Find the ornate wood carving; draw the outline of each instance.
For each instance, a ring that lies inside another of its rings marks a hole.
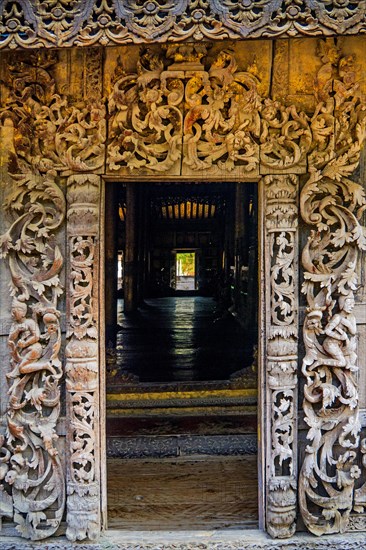
[[[121,67],[117,66],[115,73],[115,82],[109,100],[109,111],[111,115],[107,165],[109,170],[114,173],[122,168],[128,171],[132,171],[136,169],[150,170],[155,173],[172,171],[179,175],[181,151],[182,131],[182,114],[180,108],[184,95],[184,87],[180,79],[182,72],[178,75],[174,72],[165,71],[162,59],[159,55],[148,51],[139,58],[137,74],[125,74]]]
[[[294,104],[288,107],[277,101],[261,97],[257,89],[258,79],[249,71],[239,73],[233,51],[221,50],[207,69],[201,64],[206,52],[206,45],[200,44],[183,46],[172,45],[167,47],[165,58],[172,59],[168,66],[160,54],[147,50],[139,61],[137,74],[127,74],[117,65],[114,85],[109,101],[111,135],[108,147],[108,168],[111,173],[179,173],[182,141],[184,145],[182,173],[204,177],[222,174],[259,176],[259,165],[262,173],[306,172],[306,155],[312,148],[312,130],[309,117],[303,112],[298,113]]]
[[[268,275],[266,286],[263,290],[266,297],[265,344],[264,355],[266,359],[266,407],[268,423],[266,436],[267,446],[267,477],[266,481],[267,503],[267,530],[274,537],[284,538],[292,535],[295,531],[297,496],[297,378],[298,301],[297,292],[298,271],[297,267],[298,257],[297,233],[298,223],[298,177],[294,175],[276,175],[263,178],[265,225],[264,246],[263,250],[265,261],[264,269]]]
[[[317,143],[316,154],[310,156],[310,175],[301,192],[301,213],[304,221],[314,228],[302,253],[304,280],[302,290],[306,297],[307,307],[303,334],[306,353],[301,367],[305,379],[303,408],[309,429],[307,436],[308,442],[300,475],[299,499],[302,516],[307,528],[317,535],[344,531],[347,527],[354,496],[354,484],[361,471],[355,462],[359,441],[360,424],[358,419],[357,358],[357,327],[353,313],[354,295],[357,288],[356,264],[358,252],[366,247],[364,232],[359,220],[366,206],[364,188],[348,178],[357,166],[365,137],[366,121],[365,99],[359,92],[352,56],[343,56],[333,42],[321,43],[320,55],[324,61],[317,78],[317,97],[319,105],[313,119],[323,116],[323,127],[334,127],[334,136],[326,148]],[[318,157],[321,150],[323,159]]]
[[[312,35],[357,34],[366,30],[365,16],[366,8],[364,0],[322,0],[248,0],[240,2],[233,0],[141,0],[59,0],[47,3],[34,0],[19,0],[15,2],[5,0],[0,5],[0,48],[26,48],[82,46],[153,42],[199,41],[204,39],[247,38]]]
[[[18,173],[35,172],[45,173],[49,170],[55,170],[61,174],[70,174],[70,172],[89,171],[98,172],[103,168],[106,119],[105,107],[100,99],[96,99],[95,93],[89,94],[88,99],[74,104],[71,98],[58,94],[52,71],[58,60],[56,51],[48,51],[40,54],[32,53],[23,53],[11,56],[7,68],[5,85],[7,89],[6,103],[1,117],[7,117],[8,124],[13,129],[13,142],[17,144],[14,153],[12,171]],[[93,58],[98,58],[99,51],[97,48]]]
[[[58,300],[63,291],[58,277],[64,261],[54,235],[64,220],[65,204],[63,193],[55,182],[54,173],[50,172],[45,175],[13,176],[5,208],[14,221],[6,233],[0,236],[0,256],[7,259],[11,276],[12,322],[8,339],[10,354],[10,368],[6,375],[9,383],[9,397],[6,441],[0,441],[4,446],[1,459],[0,492],[0,517],[5,516],[13,519],[20,534],[33,540],[40,540],[53,534],[60,525],[65,503],[65,490],[63,469],[56,445],[56,424],[60,410],[60,392],[59,383],[62,376],[62,367],[59,355],[61,343],[60,316]]]
[[[100,527],[99,427],[99,383],[98,360],[98,265],[99,205],[100,179],[97,175],[73,175],[68,178],[67,187],[67,230],[69,253],[69,285],[67,297],[67,326],[66,367],[67,413],[70,425],[67,436],[70,455],[67,464],[67,537],[73,541],[87,538],[94,539],[99,535]]]
[[[365,249],[364,234],[359,219],[366,206],[363,188],[348,178],[356,167],[366,130],[365,102],[359,92],[352,57],[343,57],[332,42],[322,42],[319,51],[323,62],[315,84],[317,107],[312,115],[259,94],[255,75],[249,69],[239,72],[233,52],[223,49],[212,63],[205,64],[205,49],[201,44],[168,46],[164,56],[146,49],[135,74],[125,74],[118,64],[109,104],[111,118],[107,163],[109,172],[181,173],[181,158],[184,174],[262,174],[265,193],[265,241],[268,275],[265,364],[266,368],[267,416],[270,422],[267,438],[267,529],[275,537],[289,536],[295,530],[297,453],[296,430],[297,309],[297,174],[309,172],[301,193],[301,214],[305,223],[314,228],[302,253],[307,310],[304,325],[304,408],[309,440],[300,476],[300,508],[305,524],[315,534],[345,531],[352,506],[357,512],[363,507],[364,487],[354,492],[354,481],[360,473],[355,461],[359,438],[356,341],[357,329],[352,311],[357,284],[355,272],[358,249]],[[57,93],[53,72],[58,53],[47,51],[12,59],[5,77],[4,107],[0,111],[9,159],[9,173],[12,186],[6,207],[15,221],[0,240],[2,255],[8,259],[13,283],[13,323],[9,336],[10,349],[8,435],[1,443],[0,466],[0,516],[13,517],[22,535],[38,539],[55,532],[60,522],[64,500],[62,472],[55,445],[55,425],[59,411],[60,339],[58,304],[62,258],[54,238],[65,214],[65,200],[56,182],[59,175],[69,175],[67,191],[68,283],[68,343],[66,349],[67,414],[69,419],[67,470],[68,512],[67,536],[73,541],[96,536],[100,530],[98,320],[98,219],[99,175],[103,171],[106,113],[100,98],[101,88],[83,76],[84,91],[91,101],[75,103]],[[115,40],[112,23],[99,32],[95,7],[92,2],[85,4],[94,18],[81,21],[86,45],[92,32],[94,41]],[[130,25],[144,25],[146,35],[164,20],[146,12],[148,4],[140,2]],[[60,18],[55,36],[63,37],[66,28],[70,42],[82,39],[73,34],[72,15],[62,23],[69,4],[61,0],[54,6]],[[201,18],[200,3],[175,3],[176,11],[184,4],[190,17],[203,20],[192,24],[192,36],[201,36],[211,23]],[[117,5],[120,9],[116,23],[126,29],[123,10],[136,8],[102,1],[101,5],[111,18]],[[21,1],[1,4],[13,17],[34,5]],[[100,68],[100,50],[84,53],[92,66]],[[253,29],[265,11],[266,2],[258,2]],[[248,9],[224,13],[238,21]],[[45,38],[54,21],[51,15],[43,30]],[[50,13],[50,4],[37,6],[38,12]],[[36,31],[28,36],[31,46],[38,40]],[[178,12],[169,11],[171,30]],[[232,8],[230,0],[220,3],[220,9]],[[165,13],[167,4],[159,2],[159,13]]]

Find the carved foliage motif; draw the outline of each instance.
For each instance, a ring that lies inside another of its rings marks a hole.
[[[9,133],[13,133],[13,172],[27,172],[36,170],[42,173],[52,170],[65,174],[75,171],[97,171],[103,166],[104,158],[105,126],[105,106],[91,94],[88,101],[72,104],[69,98],[56,93],[55,81],[51,73],[57,61],[57,52],[47,52],[39,55],[31,54],[10,57],[6,77],[7,94],[4,107],[0,112],[1,120],[6,120]]]
[[[9,177],[12,184],[5,207],[15,220],[7,232],[0,237],[2,256],[8,258],[14,299],[12,307],[13,324],[9,336],[10,352],[8,434],[2,454],[0,515],[13,518],[23,536],[34,539],[45,538],[56,531],[61,521],[65,503],[65,485],[63,469],[53,441],[57,438],[55,428],[60,408],[59,382],[62,372],[59,356],[61,334],[57,301],[63,290],[58,282],[63,260],[55,239],[55,232],[62,224],[66,209],[64,196],[57,184],[57,175],[80,170],[97,170],[103,161],[105,110],[98,103],[98,87],[90,91],[90,84],[84,74],[85,90],[94,106],[81,101],[76,105],[69,105],[68,99],[57,94],[51,72],[58,56],[53,52],[41,52],[36,56],[29,54],[10,62],[6,84],[5,105],[0,112],[4,150],[8,159]],[[99,529],[99,486],[95,479],[95,417],[97,398],[97,361],[96,334],[93,304],[89,292],[93,286],[95,221],[99,187],[92,193],[99,176],[92,175],[90,186],[83,177],[80,181],[85,184],[81,192],[71,183],[68,191],[69,207],[68,214],[72,272],[70,278],[72,300],[68,335],[70,340],[67,350],[67,388],[69,392],[69,415],[73,429],[71,433],[68,492],[68,510],[77,510],[69,515],[68,537],[74,539],[87,536],[95,537]],[[100,52],[95,51],[83,57],[95,67],[100,67]],[[74,204],[85,203],[85,194],[89,191],[88,204],[84,205],[84,216]],[[84,337],[83,348],[73,345]]]
[[[66,356],[66,387],[68,395],[67,405],[71,428],[68,432],[68,445],[70,452],[67,475],[67,490],[68,494],[67,507],[67,535],[70,540],[81,540],[87,537],[93,539],[98,535],[100,527],[99,511],[100,489],[97,452],[99,437],[99,426],[97,414],[99,405],[98,388],[98,349],[97,304],[96,293],[98,276],[97,267],[98,263],[96,255],[97,247],[99,211],[99,177],[94,175],[75,175],[69,177],[67,188],[67,228],[69,252],[69,264],[68,317]]]
[[[57,0],[50,2],[43,2],[20,0],[14,1],[6,0],[0,4],[0,47],[46,47],[101,44],[121,44],[133,42],[198,40],[209,39],[288,36],[304,35],[354,34],[365,31],[365,2],[352,0],[247,0],[240,2],[233,0]]]
[[[122,167],[132,171],[137,168],[148,168],[156,172],[168,171],[181,158],[182,122],[182,116],[179,106],[183,100],[184,89],[182,83],[174,72],[164,71],[163,63],[159,55],[146,52],[139,60],[137,74],[126,75],[121,68],[117,66],[117,73],[121,73],[116,80],[109,101],[109,111],[112,116],[110,126],[111,130],[108,151],[108,164],[109,170],[114,171]]]
[[[60,409],[60,392],[59,383],[63,372],[59,355],[61,343],[60,314],[58,307],[58,298],[63,291],[60,284],[59,275],[63,260],[54,236],[65,218],[65,203],[63,194],[55,182],[55,173],[49,172],[45,175],[13,176],[8,198],[4,206],[15,220],[7,232],[0,237],[0,256],[8,260],[11,275],[12,315],[13,320],[8,339],[10,355],[10,369],[7,373],[9,401],[7,419],[7,432],[1,465],[1,486],[0,514],[12,518],[17,525],[17,529],[22,536],[36,540],[48,537],[56,531],[61,521],[65,503],[65,490],[63,468],[55,443],[57,437],[55,428]]]
[[[297,422],[297,400],[296,396],[297,376],[297,312],[298,308],[297,289],[297,237],[298,215],[298,177],[293,175],[279,175],[277,176],[266,176],[263,180],[265,199],[265,215],[266,227],[264,253],[269,263],[264,268],[270,271],[270,286],[268,291],[266,307],[271,314],[267,321],[266,332],[267,384],[267,417],[272,419],[268,428],[268,439],[267,462],[268,466],[267,489],[267,530],[273,537],[285,538],[294,533],[296,516],[296,481],[297,461],[296,444]]]
[[[358,393],[356,377],[357,371],[356,322],[352,311],[355,305],[354,294],[357,288],[356,266],[358,251],[366,248],[365,233],[358,220],[366,206],[363,187],[348,178],[357,165],[365,135],[366,121],[365,98],[361,98],[351,56],[343,57],[332,42],[322,43],[320,51],[324,64],[318,75],[319,110],[335,128],[334,142],[324,162],[311,167],[310,175],[301,192],[301,213],[305,222],[313,227],[302,255],[304,274],[303,292],[307,301],[307,311],[304,323],[305,356],[301,367],[305,379],[303,408],[309,429],[307,437],[309,441],[300,475],[300,508],[306,527],[317,535],[346,530],[353,503],[354,483],[361,473],[355,462],[357,449],[359,444]]]
[[[165,56],[174,60],[166,69],[162,56],[148,49],[140,59],[137,74],[126,74],[119,64],[115,72],[115,83],[109,99],[109,111],[111,115],[111,140],[108,147],[108,167],[111,172],[122,171],[132,172],[138,169],[163,172],[169,171],[182,155],[182,140],[184,144],[183,174],[207,174],[207,170],[245,174],[258,175],[260,166],[263,173],[306,172],[306,155],[311,149],[313,134],[316,130],[316,124],[303,112],[298,113],[294,105],[287,107],[281,103],[268,98],[261,97],[258,91],[258,80],[251,71],[239,72],[234,54],[228,50],[221,50],[206,70],[201,61],[206,54],[206,46],[198,44],[183,46],[169,45]],[[180,164],[174,166],[174,173],[179,174]],[[324,156],[320,151],[319,158]]]

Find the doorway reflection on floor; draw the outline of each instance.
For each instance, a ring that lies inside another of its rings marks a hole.
[[[123,303],[119,300],[118,311],[117,360],[108,382],[108,387],[118,385],[120,378],[126,380],[126,373],[132,374],[141,383],[157,383],[219,381],[228,380],[232,374],[243,369],[251,369],[253,362],[254,342],[233,316],[228,313],[223,316],[219,316],[214,298],[198,296],[168,297],[146,299],[144,305],[135,312],[127,315],[123,311]]]

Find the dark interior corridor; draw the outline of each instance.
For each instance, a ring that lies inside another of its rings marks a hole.
[[[111,527],[126,529],[148,527],[152,529],[249,528],[257,525],[257,480],[255,475],[257,464],[257,381],[256,362],[258,302],[257,187],[252,183],[166,183],[132,182],[120,184],[106,183],[105,252],[105,288],[107,389],[108,514]],[[238,491],[238,479],[245,492]]]
[[[229,381],[231,376],[237,371],[250,368],[253,363],[253,339],[229,312],[223,316],[218,315],[217,305],[213,297],[187,296],[185,297],[165,297],[145,299],[144,305],[134,313],[126,315],[123,310],[123,304],[119,302],[118,320],[119,330],[117,334],[117,360],[108,378],[108,387],[122,386],[126,380],[152,384],[181,382],[180,389],[195,387],[195,382]]]
[[[106,260],[105,274],[107,369],[107,388],[116,391],[154,391],[161,386],[164,391],[204,388],[227,388],[237,384],[243,372],[254,364],[257,338],[258,295],[257,220],[257,187],[255,183],[229,182],[201,183],[161,183],[132,182],[121,184],[106,184],[106,229],[105,238]]]

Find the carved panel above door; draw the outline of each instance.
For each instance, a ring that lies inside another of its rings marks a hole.
[[[230,49],[221,49],[208,61],[209,48],[204,44],[180,46],[172,45],[160,50],[146,49],[138,61],[136,73],[125,73],[122,60],[117,58],[111,92],[109,97],[110,133],[107,151],[107,174],[112,175],[122,174],[131,175],[155,174],[166,175],[190,175],[196,178],[219,177],[257,177],[261,174],[306,173],[306,156],[313,146],[313,120],[304,112],[299,112],[295,104],[289,106],[262,95],[256,67],[250,66],[245,70],[239,70],[235,53]]]

